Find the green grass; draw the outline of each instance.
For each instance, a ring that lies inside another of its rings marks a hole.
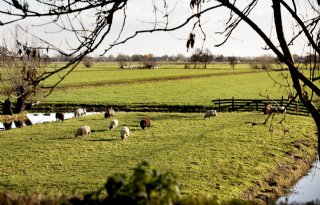
[[[120,126],[127,125],[130,129],[131,133],[128,140],[121,141],[119,135],[119,126],[115,132],[108,131],[109,120],[104,119],[102,114],[67,120],[61,124],[57,122],[42,124],[0,132],[0,191],[10,192],[20,194],[33,192],[54,194],[61,193],[67,194],[80,193],[96,190],[105,184],[106,178],[114,173],[131,174],[134,167],[143,160],[148,160],[162,171],[171,171],[177,174],[180,189],[184,196],[207,198],[215,198],[220,201],[241,197],[245,191],[256,184],[263,184],[268,177],[275,172],[276,167],[280,164],[294,164],[298,166],[292,157],[287,155],[288,151],[293,150],[296,156],[307,156],[315,154],[314,146],[307,146],[301,145],[301,149],[297,149],[294,144],[300,141],[309,141],[312,145],[316,144],[314,132],[315,127],[310,117],[287,116],[285,126],[290,128],[290,133],[284,134],[279,123],[280,116],[275,116],[275,129],[273,133],[268,132],[269,125],[253,126],[249,122],[261,122],[267,117],[259,113],[219,113],[218,117],[204,120],[202,113],[132,113],[118,112],[115,117],[119,120]],[[73,135],[77,127],[88,124],[94,131],[90,137],[73,139]],[[139,126],[139,120],[145,116],[149,116],[152,120],[152,125],[150,129],[143,131]],[[261,189],[270,188],[263,185]]]
[[[164,80],[142,83],[138,80],[131,83],[89,86],[64,88],[55,90],[50,96],[46,98],[44,102],[63,103],[74,103],[99,104],[143,104],[188,105],[197,105],[208,106],[212,105],[211,100],[215,99],[232,98],[232,97],[244,99],[252,98],[256,99],[265,98],[266,95],[274,99],[279,99],[283,96],[287,96],[287,91],[279,86],[274,85],[274,83],[266,73],[247,73],[249,74],[231,75],[223,75],[208,77],[197,78],[178,80]],[[279,73],[274,72],[274,77],[280,80]],[[159,70],[160,73],[165,70]],[[125,74],[130,71],[124,71]]]
[[[121,69],[116,65],[109,63],[98,63],[89,68],[84,68],[81,64],[59,84],[59,86],[82,85],[93,82],[97,84],[115,82],[130,82],[138,80],[142,80],[159,79],[184,77],[189,76],[198,77],[196,76],[215,74],[248,72],[249,71],[253,72],[253,70],[250,70],[248,65],[246,64],[239,66],[239,68],[232,70],[224,64],[209,64],[207,69],[183,69],[180,64],[177,66],[169,64],[162,65],[160,69]],[[55,83],[65,71],[64,71],[57,75],[47,80],[46,85],[51,85]]]

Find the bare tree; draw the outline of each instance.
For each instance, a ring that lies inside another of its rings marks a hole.
[[[202,50],[200,48],[196,48],[198,49],[195,49],[193,53],[190,57],[191,62],[195,63],[194,64],[194,68],[197,68],[197,63],[202,61]]]
[[[229,63],[229,64],[234,71],[235,66],[237,63],[237,58],[235,56],[231,56],[227,58],[227,59]]]
[[[143,61],[145,68],[147,68],[152,69],[150,68],[155,68],[157,63],[156,60],[155,56],[154,55],[150,53],[151,54],[147,54],[143,56]]]
[[[202,53],[202,61],[205,65],[204,69],[205,68],[206,70],[207,66],[207,63],[211,62],[213,59],[213,55],[209,49],[207,47]]]
[[[114,21],[114,17],[119,14],[122,14],[122,23],[118,35],[114,42],[107,46],[103,54],[107,52],[113,47],[124,43],[142,33],[147,33],[161,31],[170,32],[181,28],[189,24],[193,24],[187,40],[187,50],[193,47],[199,38],[205,43],[207,37],[202,20],[209,12],[213,17],[219,10],[224,9],[229,15],[225,23],[225,29],[218,31],[224,38],[221,42],[216,44],[216,46],[222,46],[230,39],[233,33],[240,24],[245,23],[265,42],[266,48],[272,51],[284,65],[288,68],[295,94],[308,109],[313,117],[319,131],[320,128],[320,115],[319,111],[314,103],[314,99],[320,97],[320,92],[319,83],[320,77],[315,70],[319,62],[312,62],[316,66],[311,66],[311,78],[302,73],[295,64],[290,50],[290,46],[295,44],[301,37],[305,43],[306,47],[309,47],[313,55],[319,56],[320,52],[320,36],[319,27],[320,17],[319,8],[320,2],[315,0],[300,1],[296,0],[289,1],[281,0],[272,0],[270,6],[263,9],[270,10],[273,15],[274,28],[266,33],[263,29],[264,25],[258,25],[250,13],[256,9],[258,4],[266,1],[251,0],[247,1],[233,0],[190,0],[190,5],[192,12],[190,16],[186,16],[185,21],[181,22],[174,21],[175,25],[170,24],[172,18],[172,11],[174,7],[169,7],[169,0],[157,1],[151,1],[154,4],[152,12],[154,16],[154,20],[151,25],[150,29],[138,30],[131,35],[125,37],[121,36],[126,24],[127,10],[129,9],[127,0],[107,0],[103,1],[91,0],[82,0],[84,1],[70,0],[66,1],[56,0],[49,1],[45,0],[24,1],[20,0],[4,0],[0,9],[0,14],[9,18],[1,18],[0,26],[3,26],[21,21],[27,18],[42,17],[50,19],[46,24],[55,24],[64,31],[73,33],[78,42],[77,46],[70,48],[70,52],[63,51],[49,42],[40,38],[39,40],[44,44],[46,43],[49,48],[57,51],[62,54],[69,56],[74,56],[66,65],[53,71],[48,71],[43,73],[33,80],[33,84],[37,85],[42,81],[63,70],[68,70],[55,85],[51,86],[52,89],[60,82],[75,68],[82,58],[93,51],[109,37],[113,27]],[[87,13],[94,14],[95,23],[90,26],[86,25],[82,18]],[[292,24],[291,31],[291,36],[286,35],[282,27],[288,23],[283,21],[284,15],[286,19],[290,20],[289,24]],[[320,154],[320,138],[317,143]],[[197,27],[201,35],[194,31]],[[270,38],[270,36],[276,36],[276,38]],[[320,135],[318,131],[318,139]]]
[[[2,92],[8,97],[7,101],[11,101],[9,98],[16,100],[14,108],[12,113],[19,113],[24,110],[30,110],[35,101],[38,101],[39,97],[41,94],[39,84],[35,85],[33,84],[36,78],[43,72],[42,65],[47,65],[47,61],[41,58],[42,55],[36,45],[37,43],[31,39],[30,42],[22,43],[19,34],[19,30],[17,29],[14,34],[14,44],[11,49],[7,45],[3,47],[2,58],[2,68],[0,71],[0,77]],[[12,109],[8,105],[6,108],[7,110]],[[4,113],[11,113],[8,111],[4,111]]]
[[[118,54],[116,58],[116,59],[118,62],[120,68],[124,68],[128,63],[130,63],[131,58],[130,57],[130,56],[123,54]]]

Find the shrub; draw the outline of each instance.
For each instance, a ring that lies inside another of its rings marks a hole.
[[[93,60],[89,58],[84,58],[82,61],[83,65],[87,68],[91,68],[93,64]]]
[[[179,188],[178,188],[175,175],[171,173],[161,173],[152,166],[148,162],[144,161],[135,168],[132,176],[128,178],[128,177],[122,174],[116,174],[108,178],[105,188],[107,191],[108,196],[106,200],[107,200],[107,204],[154,204],[152,205],[161,204],[171,204],[176,201],[180,198]]]

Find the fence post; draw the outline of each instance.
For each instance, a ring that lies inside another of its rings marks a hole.
[[[234,111],[234,97],[232,97],[232,111]]]
[[[281,101],[280,105],[283,106],[283,95]]]
[[[258,110],[258,106],[259,102],[260,101],[256,100],[256,110]]]
[[[220,97],[219,100],[219,111],[221,111],[220,104]]]

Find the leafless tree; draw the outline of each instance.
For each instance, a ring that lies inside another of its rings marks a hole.
[[[41,75],[42,71],[42,65],[47,65],[47,61],[41,59],[41,55],[39,50],[36,45],[36,41],[30,40],[32,42],[23,43],[20,41],[19,34],[19,30],[16,30],[14,34],[14,44],[10,50],[9,46],[5,43],[6,46],[2,47],[2,67],[0,71],[1,91],[8,97],[7,101],[10,101],[10,98],[15,100],[14,106],[13,113],[19,113],[24,110],[29,110],[32,106],[39,98],[41,94],[39,86],[42,84],[35,85],[33,84],[38,75]],[[4,113],[10,113],[9,111],[11,104],[6,107],[8,111],[4,110]]]
[[[60,82],[75,68],[82,58],[93,51],[109,37],[113,28],[115,16],[119,14],[122,18],[121,27],[118,31],[118,36],[111,44],[107,46],[103,54],[108,52],[113,47],[124,43],[142,33],[163,32],[174,31],[191,24],[191,29],[187,41],[187,50],[193,47],[199,38],[205,43],[207,37],[203,19],[208,14],[214,17],[216,12],[224,9],[229,15],[225,22],[224,30],[217,31],[225,38],[215,46],[223,46],[231,37],[240,24],[247,24],[266,44],[265,48],[271,50],[288,69],[296,97],[308,108],[319,130],[320,126],[320,113],[313,101],[320,96],[319,81],[320,77],[315,70],[320,62],[313,62],[311,69],[311,77],[300,71],[293,60],[290,46],[295,44],[301,37],[314,56],[320,56],[320,38],[319,25],[320,17],[319,8],[320,2],[315,0],[298,1],[272,0],[270,6],[263,9],[272,11],[274,28],[270,31],[263,31],[264,25],[258,25],[251,14],[262,1],[256,0],[243,1],[237,0],[190,0],[191,15],[185,17],[185,21],[181,22],[173,21],[177,24],[171,25],[174,5],[170,7],[169,0],[153,1],[154,6],[152,12],[154,16],[150,29],[137,30],[130,36],[122,36],[127,20],[128,0],[106,0],[102,1],[94,0],[70,0],[66,1],[56,0],[49,1],[45,0],[24,1],[20,0],[3,0],[0,10],[0,14],[6,18],[1,18],[0,26],[21,22],[25,19],[41,17],[48,19],[46,25],[54,24],[60,27],[64,32],[71,32],[78,41],[77,47],[70,47],[69,52],[61,50],[58,46],[40,38],[41,43],[47,44],[48,48],[55,50],[64,55],[75,56],[67,64],[58,69],[44,72],[33,80],[36,86],[42,81],[63,70],[68,70],[55,85],[50,87],[53,88]],[[95,23],[88,26],[83,20],[83,16],[89,13],[95,18]],[[283,19],[289,19],[291,25],[291,36],[285,35],[283,26],[287,24]],[[318,140],[318,148],[320,154],[320,140]],[[195,32],[196,28],[200,31],[200,35]],[[270,38],[271,33],[277,38]],[[320,131],[317,136],[320,138]]]
[[[199,48],[195,49],[194,51],[190,57],[191,62],[195,63],[194,64],[194,68],[197,68],[197,63],[199,62],[200,64],[202,57],[202,50]]]
[[[234,71],[235,66],[237,63],[237,58],[235,56],[231,56],[227,58],[227,59],[229,63],[229,64]]]
[[[202,55],[202,61],[205,65],[204,67],[206,70],[207,66],[207,63],[211,62],[213,59],[213,55],[209,49],[207,48],[203,50]]]
[[[157,63],[155,58],[153,54],[149,53],[151,54],[147,54],[143,56],[143,61],[144,67],[149,69],[154,68],[156,67]]]

